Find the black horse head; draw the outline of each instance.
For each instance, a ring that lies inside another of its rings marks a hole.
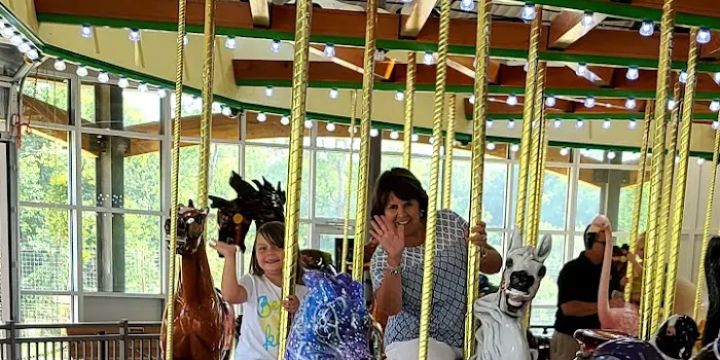
[[[709,306],[707,315],[705,328],[703,332],[702,344],[705,345],[709,344],[716,340],[720,331],[720,236],[715,236],[710,240],[706,252],[704,265],[705,269],[705,274],[708,292]]]
[[[675,359],[689,359],[692,354],[693,346],[699,335],[698,327],[693,319],[686,315],[673,315],[662,324],[655,337],[655,345],[660,352],[669,357]]]
[[[272,221],[284,221],[284,205],[286,200],[285,193],[281,190],[280,183],[275,187],[264,178],[262,183],[253,179],[254,186],[233,171],[229,181],[231,187],[235,190],[237,197],[232,200],[228,200],[210,195],[211,208],[218,209],[219,241],[239,246],[242,252],[246,251],[245,238],[253,221],[258,227],[265,223]]]

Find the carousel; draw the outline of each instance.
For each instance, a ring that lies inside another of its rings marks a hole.
[[[496,288],[489,290],[480,279],[486,250],[471,241],[466,242],[464,280],[464,322],[451,325],[463,329],[462,359],[549,359],[529,331],[532,301],[546,281],[546,262],[555,243],[540,228],[544,180],[551,146],[634,150],[639,153],[639,169],[632,175],[640,187],[633,201],[628,254],[643,253],[636,263],[622,256],[626,281],[621,295],[608,293],[615,238],[608,217],[598,213],[590,225],[606,230],[605,247],[597,299],[600,328],[579,329],[572,335],[580,346],[575,359],[720,359],[720,239],[713,224],[717,166],[720,159],[720,86],[720,12],[711,0],[570,1],[458,0],[368,1],[189,1],[29,0],[1,1],[8,17],[31,3],[47,43],[32,35],[33,28],[14,21],[0,22],[3,38],[22,48],[28,67],[51,64],[57,72],[75,66],[78,76],[89,71],[126,82],[138,77],[145,91],[165,91],[174,83],[169,213],[165,227],[168,248],[167,289],[161,334],[163,359],[233,359],[243,321],[214,283],[208,261],[221,253],[207,250],[209,213],[217,213],[217,242],[237,247],[238,255],[250,250],[245,244],[250,229],[275,222],[284,223],[281,299],[293,298],[299,278],[309,289],[296,311],[279,310],[278,359],[386,359],[384,337],[388,323],[369,287],[371,259],[378,249],[373,237],[370,166],[373,132],[383,126],[402,138],[402,167],[410,168],[414,138],[421,134],[432,145],[427,209],[449,209],[457,179],[453,177],[453,151],[459,141],[471,151],[471,177],[460,181],[469,183],[470,214],[459,214],[473,225],[483,221],[485,159],[498,143],[506,143],[519,161],[513,230],[500,253],[503,265]],[[345,197],[357,196],[355,214],[346,200],[340,262],[323,250],[299,249],[303,176],[304,139],[310,119],[348,126],[350,143],[359,142],[357,167],[351,160],[345,172]],[[234,197],[215,196],[210,189],[210,151],[212,122],[227,122],[239,113],[260,122],[271,120],[285,124],[289,146],[287,180],[278,184],[262,178],[246,179],[235,173],[221,174]],[[699,260],[692,264],[698,280],[688,287],[677,276],[683,259],[680,253],[691,157],[706,158],[714,164],[705,185],[708,190]],[[420,360],[434,359],[430,351],[435,286],[443,274],[434,273],[443,211],[426,211],[417,351]],[[180,199],[182,135],[191,130],[200,138],[197,199]],[[272,54],[290,47],[293,61],[265,60],[252,54],[229,63],[222,49],[233,49],[245,39],[265,39]],[[128,67],[111,63],[107,42],[120,37],[130,37],[133,51],[123,57]],[[202,114],[189,131],[182,110],[185,92],[201,96]],[[391,111],[372,106],[379,93],[404,104],[387,124],[377,120]],[[269,96],[274,91],[286,91],[288,103],[243,101],[251,92]],[[557,129],[569,120],[576,127],[592,127],[586,139]],[[601,134],[614,125],[638,130],[620,138]],[[79,28],[83,40],[62,38],[58,26]],[[153,64],[155,55],[175,59],[174,72]],[[12,125],[18,140],[29,125],[20,117]],[[345,91],[350,101],[318,111]],[[310,98],[308,88],[329,91],[329,99]],[[228,82],[218,77],[232,77],[231,83],[246,90],[226,89]],[[630,300],[633,291],[641,295],[638,304]],[[212,104],[223,103],[220,118]]]

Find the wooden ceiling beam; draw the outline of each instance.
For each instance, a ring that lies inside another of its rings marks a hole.
[[[400,36],[404,38],[416,38],[425,25],[437,2],[437,0],[414,0],[411,6],[411,12],[404,20],[401,28],[400,29]]]
[[[604,14],[592,14],[593,21],[589,24],[583,24],[584,13],[572,11],[563,11],[553,19],[550,28],[548,47],[552,49],[565,49],[587,34],[608,17]]]
[[[706,44],[700,45],[700,59],[712,59],[717,60],[720,56],[720,32],[716,31],[712,31],[712,37],[710,42]]]
[[[336,64],[359,73],[363,75],[364,50],[360,48],[339,46],[335,46],[335,56],[328,60]],[[395,60],[386,58],[382,61],[376,61],[375,68],[375,76],[381,79],[386,80],[392,76],[395,64]],[[324,51],[325,45],[320,45],[310,44],[310,52],[319,56],[325,56]]]
[[[449,56],[447,60],[448,67],[449,67],[473,79],[475,78],[474,62],[473,58],[457,56]],[[488,62],[488,84],[496,84],[498,81],[498,76],[502,65],[500,61],[492,59]]]
[[[270,24],[270,9],[268,0],[249,0],[252,15],[253,25],[256,27],[268,27]]]

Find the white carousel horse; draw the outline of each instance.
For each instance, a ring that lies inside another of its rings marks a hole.
[[[528,306],[536,295],[542,279],[546,273],[544,262],[550,254],[552,240],[550,235],[545,235],[537,249],[527,246],[523,247],[521,235],[516,230],[511,237],[501,286],[499,291],[481,298],[474,304],[474,315],[480,321],[480,326],[476,333],[477,346],[475,360],[532,360],[526,333],[522,323]]]

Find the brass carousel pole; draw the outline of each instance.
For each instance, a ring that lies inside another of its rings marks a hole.
[[[443,196],[443,202],[442,209],[451,209],[452,195],[452,178],[453,156],[455,137],[456,95],[452,94],[448,99],[447,126],[446,132],[444,172],[443,189],[444,187]]]
[[[474,88],[473,125],[472,141],[471,174],[470,224],[478,224],[482,219],[482,206],[486,134],[488,65],[490,56],[490,29],[492,0],[478,0],[477,9],[476,51],[475,56],[476,62]],[[466,287],[467,291],[464,346],[464,359],[469,360],[475,352],[475,338],[476,322],[473,311],[474,304],[479,295],[478,278],[481,261],[481,248],[471,243],[468,249],[468,266]]]
[[[289,149],[286,213],[285,221],[282,299],[285,299],[294,294],[298,256],[297,252],[298,244],[300,212],[304,124],[306,109],[307,84],[309,61],[309,44],[312,4],[312,0],[299,0],[296,2],[295,35],[291,104],[291,123]],[[284,359],[290,322],[290,315],[284,308],[281,312],[278,353],[278,359]]]
[[[352,162],[355,127],[357,91],[353,90],[351,98],[351,114],[349,142],[348,161],[346,179],[346,190],[344,214],[343,239],[342,246],[342,256],[340,261],[341,267],[340,272],[346,272],[346,262],[349,249],[350,213],[351,203],[350,199],[352,195],[352,185],[353,169]]]
[[[355,225],[352,278],[357,281],[363,281],[363,250],[366,240],[366,235],[368,215],[368,210],[367,202],[369,181],[368,177],[370,144],[369,137],[372,118],[372,95],[374,84],[375,27],[377,15],[377,0],[368,0],[366,15],[366,31],[364,57],[364,65],[362,103],[362,110],[360,122],[360,147],[358,177],[357,208],[357,215]]]
[[[184,56],[184,45],[186,10],[186,0],[179,0],[178,27],[177,33],[175,95],[175,109],[173,123],[173,131],[171,177],[170,227],[168,259],[167,286],[167,295],[165,312],[166,318],[165,359],[173,360],[174,311],[175,297],[176,256],[175,251],[177,240],[178,217],[179,169],[180,143],[182,108]]]
[[[542,191],[542,170],[544,156],[543,149],[544,123],[543,119],[544,109],[543,95],[544,91],[545,69],[544,64],[539,62],[537,68],[537,73],[533,101],[532,130],[530,148],[530,158],[528,162],[528,184],[527,207],[526,211],[528,221],[524,222],[526,227],[524,232],[526,245],[534,247],[537,243],[539,220],[539,208],[538,204]]]
[[[647,99],[643,128],[643,133],[639,163],[640,167],[638,171],[638,189],[637,196],[635,200],[633,216],[631,227],[630,247],[630,251],[633,255],[637,253],[639,231],[643,199],[644,185],[646,179],[647,165],[647,160],[649,145],[650,127],[652,116],[652,101]],[[628,261],[626,276],[627,280],[624,292],[624,299],[626,303],[630,302],[633,289],[634,266],[632,261]]]
[[[415,88],[416,66],[416,52],[410,52],[408,56],[406,82],[404,101],[404,119],[403,142],[403,167],[409,170],[411,166],[411,154],[413,126]]]
[[[716,184],[718,172],[718,164],[720,161],[720,130],[715,130],[715,140],[713,154],[712,173],[708,192],[707,201],[703,231],[702,245],[700,251],[700,259],[698,267],[698,273],[695,298],[693,310],[693,318],[697,320],[702,301],[703,287],[705,287],[705,264],[706,250],[708,246],[710,238],[710,229],[712,222],[712,218]],[[720,122],[720,113],[718,119]]]
[[[210,145],[212,116],[214,65],[215,25],[215,0],[205,0],[204,38],[205,54],[204,52],[202,95],[202,113],[200,127],[200,134],[201,142],[199,158],[198,204],[200,209],[205,209],[208,205],[209,167]]]
[[[440,17],[438,41],[438,54],[434,100],[433,127],[433,148],[431,166],[431,174],[427,215],[425,247],[424,251],[423,278],[421,302],[421,312],[419,322],[419,360],[426,360],[428,356],[428,344],[432,306],[433,279],[436,245],[436,228],[439,186],[438,185],[440,169],[440,153],[442,138],[442,126],[445,103],[447,68],[447,59],[449,40],[451,0],[440,0]]]
[[[658,70],[656,92],[656,99],[654,115],[654,133],[650,207],[649,211],[648,242],[646,248],[646,264],[648,257],[653,257],[655,252],[658,228],[658,217],[660,213],[660,205],[663,176],[663,161],[665,149],[665,133],[668,95],[671,66],[672,43],[674,20],[674,0],[664,0],[661,28]],[[642,336],[647,339],[654,331],[657,324],[653,320],[657,318],[654,307],[647,301],[650,297],[652,292],[651,286],[659,287],[663,285],[662,278],[657,279],[652,283],[652,269],[646,265],[644,279],[644,301],[642,305],[643,329]]]
[[[687,178],[687,173],[692,125],[693,108],[695,97],[695,88],[697,80],[696,67],[698,56],[698,48],[696,40],[698,29],[692,27],[689,37],[689,48],[687,73],[688,77],[685,87],[682,112],[682,119],[679,142],[679,159],[677,175],[677,183],[675,187],[674,204],[674,210],[671,223],[672,230],[670,240],[670,252],[668,258],[669,263],[665,288],[665,298],[664,305],[666,318],[674,313],[680,241],[682,234],[682,227]]]
[[[536,15],[531,25],[531,29],[528,59],[528,69],[526,74],[525,87],[522,131],[521,140],[521,149],[518,182],[518,192],[516,204],[515,224],[518,230],[524,230],[523,225],[527,209],[527,194],[528,180],[530,168],[529,166],[531,150],[532,119],[534,112],[534,106],[535,86],[538,64],[538,51],[540,40],[540,36],[542,21],[542,6],[536,6],[537,10]]]

